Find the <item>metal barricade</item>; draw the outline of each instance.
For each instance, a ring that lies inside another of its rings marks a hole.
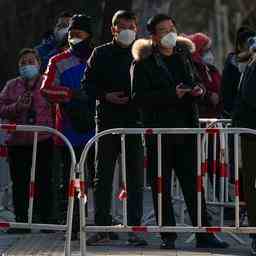
[[[75,179],[76,157],[72,146],[68,139],[64,135],[58,131],[52,128],[43,126],[24,125],[6,124],[0,124],[0,131],[4,131],[9,133],[20,132],[33,132],[34,136],[32,158],[32,162],[30,179],[29,188],[29,200],[28,219],[28,223],[16,222],[0,222],[0,229],[19,228],[26,228],[33,229],[48,230],[65,231],[66,233],[65,246],[64,250],[65,256],[71,256],[71,242],[72,222],[73,218],[74,198],[76,188],[80,190],[80,185],[77,185],[79,181]],[[38,137],[38,133],[49,133],[60,138],[65,144],[68,148],[71,158],[70,178],[69,187],[69,194],[67,215],[67,219],[66,224],[62,225],[58,224],[53,224],[33,223],[32,218],[33,214],[34,194],[35,190],[36,160]]]
[[[239,197],[239,169],[238,156],[239,138],[241,134],[249,134],[256,135],[256,131],[251,129],[239,128],[179,128],[175,129],[161,128],[144,129],[120,128],[118,129],[112,129],[101,132],[94,137],[86,144],[78,165],[79,167],[81,188],[80,207],[80,245],[81,255],[86,255],[86,232],[110,232],[114,231],[121,232],[188,232],[195,233],[199,232],[210,233],[216,233],[220,232],[231,233],[244,233],[242,234],[256,233],[256,227],[241,227],[239,220],[239,210],[240,206]],[[129,134],[138,134],[157,135],[158,159],[158,179],[161,180],[162,174],[162,161],[161,142],[162,134],[176,134],[197,135],[197,198],[198,202],[197,221],[197,226],[162,226],[162,195],[160,189],[158,193],[158,226],[127,226],[127,197],[123,197],[123,215],[124,213],[123,225],[113,226],[86,226],[85,209],[85,205],[87,201],[84,188],[85,187],[84,164],[87,155],[90,148],[96,140],[109,134],[117,135],[121,135],[122,172],[124,193],[127,194],[126,187],[126,163],[125,154],[126,150],[125,143],[125,136]],[[202,173],[202,137],[207,134],[234,134],[234,148],[235,170],[235,225],[230,227],[224,226],[206,227],[202,225],[202,204],[201,202],[203,190]]]

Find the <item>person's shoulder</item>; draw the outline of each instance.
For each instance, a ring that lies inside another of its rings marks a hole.
[[[62,52],[57,54],[52,57],[51,56],[50,62],[53,63],[57,64],[62,61],[69,59],[71,56],[72,58],[72,55],[70,51],[68,50],[66,50]]]
[[[182,36],[178,36],[177,39],[175,50],[176,53],[181,54],[186,54],[193,55],[191,54],[195,53],[196,48],[194,43],[189,39],[186,37]]]
[[[142,65],[150,61],[152,56],[153,56],[153,48],[152,41],[148,39],[139,39],[135,41],[132,47],[132,54],[134,59],[134,63],[138,65]]]
[[[24,80],[19,76],[17,77],[16,77],[7,81],[4,87],[5,88],[11,90],[16,87],[20,85],[24,84]]]
[[[102,44],[94,48],[93,53],[100,56],[105,54],[108,53],[113,50],[113,42],[107,42],[109,43]]]

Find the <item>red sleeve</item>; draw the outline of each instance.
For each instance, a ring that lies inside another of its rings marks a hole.
[[[42,86],[41,86],[40,90],[43,96],[45,96],[50,102],[54,103],[69,102],[72,97],[72,92],[68,87],[62,86],[60,84],[60,76],[56,63],[56,58],[54,57],[50,59],[50,60],[44,75],[43,76]]]

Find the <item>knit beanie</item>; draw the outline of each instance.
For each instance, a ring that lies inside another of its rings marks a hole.
[[[83,14],[77,14],[72,17],[71,20],[68,30],[75,29],[84,31],[92,35],[92,30],[91,17],[88,16]]]

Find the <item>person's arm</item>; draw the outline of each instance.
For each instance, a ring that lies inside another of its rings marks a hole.
[[[256,86],[255,88],[256,82],[256,62],[255,60],[248,66],[247,66],[246,70],[243,74],[242,76],[243,76],[240,86],[241,94],[242,99],[245,104],[249,106],[255,111],[256,107]]]
[[[136,63],[132,66],[131,70],[132,88],[132,99],[135,105],[140,106],[140,107],[151,106],[163,105],[175,103],[177,100],[176,92],[176,88],[177,87],[169,85],[171,86],[168,88],[164,88],[152,90],[150,87],[151,81],[147,71],[141,63]]]
[[[223,102],[224,112],[228,114],[229,116],[232,113],[235,99],[237,94],[238,86],[240,78],[240,74],[237,68],[231,63],[229,58],[228,58],[224,66],[221,82],[221,97]]]
[[[44,75],[43,76],[42,86],[41,86],[40,90],[43,96],[45,96],[50,102],[55,103],[64,103],[68,102],[74,97],[73,93],[71,89],[65,86],[61,86],[60,81],[60,76],[56,63],[55,59],[54,57],[50,59],[47,69]]]
[[[102,60],[98,49],[94,49],[94,50],[91,55],[87,62],[87,66],[85,70],[84,76],[81,83],[82,87],[82,89],[86,91],[87,92],[89,97],[102,100],[105,100],[106,92],[105,87],[104,89],[105,84],[102,77]]]
[[[14,82],[8,82],[3,89],[0,94],[0,116],[1,118],[5,118],[9,120],[15,120],[19,115],[28,110],[31,104],[31,96],[26,93],[25,93],[17,98],[14,103],[11,97],[12,93],[12,89],[16,89],[13,87],[15,86]]]

